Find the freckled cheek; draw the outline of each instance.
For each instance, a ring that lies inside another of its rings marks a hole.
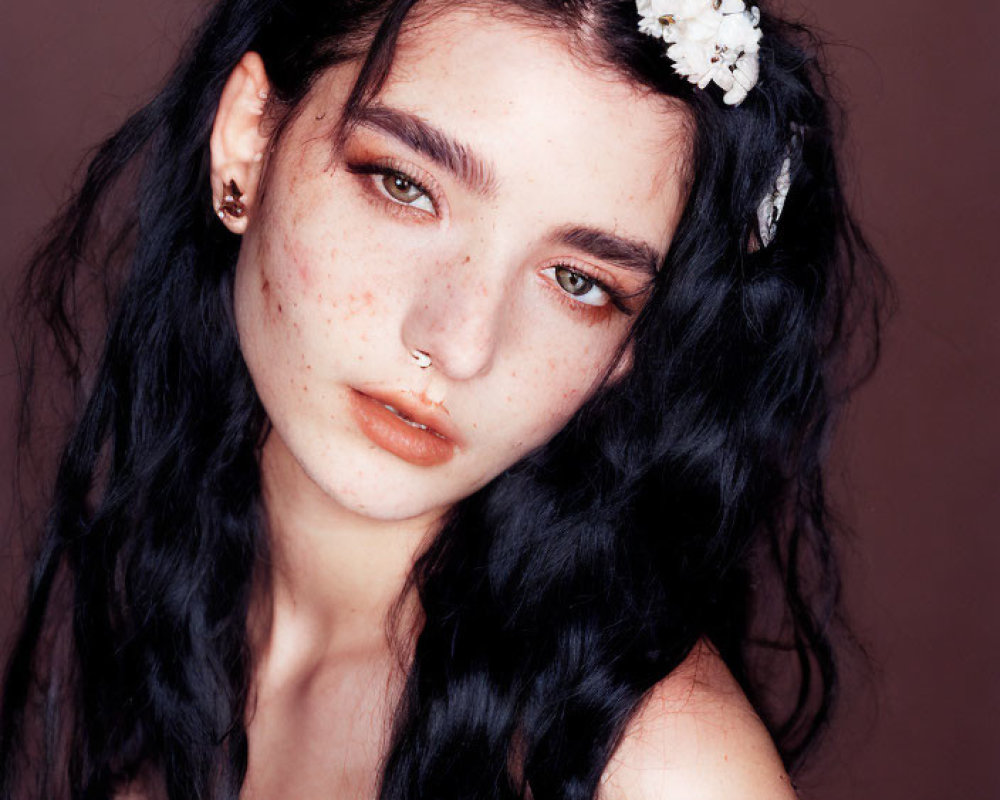
[[[546,439],[557,433],[585,402],[606,361],[595,359],[595,354],[600,355],[602,350],[582,343],[563,349],[552,343],[548,343],[544,354],[531,359],[533,366],[526,372],[522,367],[520,380],[516,371],[513,378],[521,385],[512,387],[505,395],[507,406],[520,406],[520,411],[527,424],[526,437],[530,439]]]

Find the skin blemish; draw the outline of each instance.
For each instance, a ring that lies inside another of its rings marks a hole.
[[[298,240],[289,235],[289,231],[284,231],[282,236],[284,249],[290,255],[292,264],[295,266],[295,272],[299,280],[303,287],[310,288],[314,283],[312,274],[309,268],[310,259],[307,248]]]
[[[262,281],[260,289],[261,295],[263,299],[264,310],[268,320],[272,323],[276,321],[275,304],[270,281],[268,277],[262,275]]]
[[[366,291],[359,296],[354,294],[348,294],[348,312],[345,318],[347,320],[351,319],[357,315],[362,309],[367,309],[370,314],[374,313],[375,301],[375,295],[370,291]]]

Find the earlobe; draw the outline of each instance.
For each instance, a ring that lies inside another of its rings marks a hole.
[[[269,138],[260,128],[270,88],[263,61],[256,52],[247,52],[232,71],[221,94],[210,139],[212,196],[215,209],[222,223],[233,232],[241,234],[246,230],[253,204],[256,199],[263,154]]]
[[[618,360],[614,367],[610,376],[610,384],[615,385],[622,381],[628,374],[632,367],[632,347],[630,344],[628,348]]]

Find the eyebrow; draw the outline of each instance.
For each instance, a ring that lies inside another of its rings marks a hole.
[[[651,278],[655,276],[665,258],[657,249],[644,242],[620,236],[593,227],[567,226],[557,230],[553,239],[562,244],[587,253],[595,259],[609,263],[626,271],[644,274]]]
[[[356,113],[355,121],[359,125],[378,130],[394,138],[448,170],[470,190],[482,196],[490,196],[495,193],[497,185],[495,170],[489,162],[479,156],[469,147],[450,136],[415,114],[378,103],[362,106]]]
[[[445,168],[473,192],[488,197],[495,194],[498,182],[493,164],[476,154],[473,149],[450,136],[416,114],[376,102],[361,107],[353,118],[357,125],[381,131]],[[594,227],[569,225],[558,229],[551,238],[555,242],[581,251],[595,258],[627,271],[655,277],[666,256],[646,242],[623,237]]]

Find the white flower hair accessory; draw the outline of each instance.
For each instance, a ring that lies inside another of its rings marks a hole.
[[[738,105],[757,82],[759,71],[758,57],[759,43],[762,33],[759,28],[760,12],[756,6],[746,7],[744,0],[637,0],[636,5],[640,15],[639,30],[649,35],[661,38],[669,45],[666,52],[672,60],[675,71],[703,89],[713,81],[725,91],[724,102],[730,105]]]

